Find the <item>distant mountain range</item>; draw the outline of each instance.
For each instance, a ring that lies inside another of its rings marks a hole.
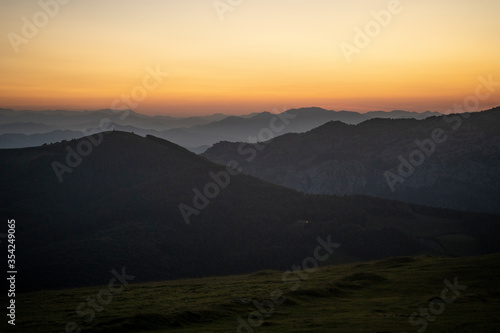
[[[268,112],[257,113],[243,116],[230,116],[221,114],[199,117],[176,118],[165,116],[147,116],[136,113],[130,110],[106,110],[75,112],[61,110],[53,111],[16,111],[8,109],[0,109],[0,148],[17,148],[30,147],[83,137],[85,130],[99,129],[101,121],[107,119],[112,122],[115,129],[127,131],[145,135],[150,134],[170,141],[196,152],[201,152],[210,146],[221,141],[253,141],[259,141],[259,137],[266,134],[266,130],[275,136],[290,133],[299,133],[308,131],[329,121],[341,121],[347,124],[356,124],[374,118],[406,118],[423,119],[440,113],[427,111],[423,113],[400,111],[385,112],[381,111],[368,112],[363,114],[349,111],[331,111],[318,108],[291,109],[280,114],[275,114]]]
[[[190,277],[232,274],[267,269],[285,270],[311,256],[319,243],[328,254],[334,244],[341,244],[324,264],[428,253],[453,256],[488,253],[500,250],[497,238],[499,228],[497,215],[467,213],[420,206],[363,196],[344,196],[310,195],[275,185],[250,176],[237,174],[237,165],[221,166],[168,141],[150,136],[144,137],[119,131],[111,131],[103,134],[34,148],[0,150],[0,211],[3,216],[16,219],[16,258],[22,275],[17,284],[22,291],[104,284],[109,280],[109,270],[126,268],[127,273],[136,276],[135,282]],[[330,123],[308,134],[283,136],[274,142],[287,141],[289,150],[296,144],[303,149],[322,149],[326,155],[337,131],[348,133],[354,126]],[[393,128],[391,120],[375,120],[361,127],[370,129],[373,123],[381,123],[375,133],[381,137],[395,135],[386,131]],[[288,159],[294,169],[297,164],[315,165],[317,161],[300,158],[295,164],[291,150]],[[324,135],[321,146],[312,147],[304,139]],[[413,140],[412,125],[401,129],[405,134],[401,140]],[[267,148],[276,154],[278,161],[288,153],[276,151],[270,144]],[[385,160],[384,165],[393,166],[392,152]],[[340,148],[348,141],[337,136],[337,144]],[[345,149],[344,154],[360,155],[357,151]],[[360,144],[376,136],[372,135],[364,139],[358,138]],[[414,125],[413,120],[398,121]],[[318,160],[326,157],[318,153]],[[376,141],[370,147],[377,147]]]
[[[130,110],[115,110],[105,109],[93,111],[85,111],[81,112],[75,111],[57,110],[35,111],[28,110],[18,111],[10,109],[0,109],[0,124],[5,125],[13,123],[31,123],[40,124],[52,127],[54,129],[65,129],[79,131],[92,128],[98,128],[99,124],[102,119],[110,119],[111,121],[124,126],[131,126],[156,130],[163,130],[181,127],[189,127],[204,124],[225,118],[228,115],[216,114],[208,116],[190,117],[150,116],[143,115]],[[35,134],[33,133],[24,133],[27,134]]]
[[[344,195],[361,194],[418,204],[462,210],[500,213],[500,107],[486,111],[461,115],[435,116],[421,120],[409,119],[372,119],[356,125],[349,125],[337,121],[328,123],[303,134],[286,134],[266,143],[255,145],[240,143],[221,142],[206,151],[203,156],[213,161],[224,164],[233,159],[241,165],[245,173],[276,184],[312,194],[327,194]]]

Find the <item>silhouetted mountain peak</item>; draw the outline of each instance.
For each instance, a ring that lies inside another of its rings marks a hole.
[[[312,130],[312,131],[321,130],[335,129],[340,128],[345,128],[354,126],[356,125],[352,125],[346,124],[343,122],[336,120],[334,121],[330,121],[321,126],[317,127],[317,128]]]
[[[254,119],[254,120],[262,118],[266,118],[266,119],[272,116],[274,116],[275,115],[270,112],[266,111],[264,112],[258,113],[255,115],[249,118],[250,119]]]
[[[184,148],[164,139],[159,138],[152,135],[147,135],[143,137],[134,133],[116,130],[114,131],[109,131],[101,133],[103,135],[102,140],[102,145],[105,145],[108,150],[125,150],[129,149],[135,153],[136,150],[143,153],[151,150],[151,154],[158,148],[155,146],[161,146],[164,154],[180,154],[186,156],[184,157],[198,158],[197,155]],[[79,142],[84,140],[88,140],[88,137],[84,137],[75,141]]]
[[[215,145],[202,155],[221,164],[233,159],[244,166],[244,172],[279,185],[315,194],[363,194],[420,204],[475,211],[500,212],[498,203],[500,178],[498,167],[500,160],[498,128],[500,122],[500,107],[468,114],[432,116],[424,119],[402,118],[373,118],[355,125],[348,125],[339,121],[331,121],[310,131],[297,135],[281,136],[266,144],[266,149],[258,153],[250,163],[246,163],[247,156],[242,156],[236,149],[240,143],[227,144],[223,146]],[[388,175],[394,175],[398,181],[391,183]]]
[[[328,110],[318,107],[302,107],[304,108],[292,109],[286,111],[287,113],[298,114],[320,114],[330,112],[336,112],[332,110]]]
[[[114,130],[83,138],[40,147],[21,149],[0,150],[1,209],[21,222],[15,234],[30,247],[21,247],[16,255],[23,264],[23,275],[31,278],[22,280],[23,290],[97,284],[109,278],[109,268],[121,264],[141,281],[185,277],[230,274],[267,268],[284,270],[306,257],[317,244],[317,238],[328,239],[330,235],[343,244],[355,244],[340,248],[345,253],[341,257],[351,260],[423,253],[455,254],[456,240],[443,240],[431,247],[413,229],[418,227],[427,230],[427,238],[471,229],[480,218],[486,231],[479,234],[466,232],[475,242],[464,244],[480,244],[486,248],[494,248],[499,245],[491,226],[496,217],[480,216],[421,207],[362,196],[343,197],[305,194],[238,173],[226,167],[226,163],[219,165],[163,139]],[[356,164],[343,164],[343,158],[355,156],[356,151],[347,143],[359,143],[362,137],[359,133],[341,140],[343,135],[326,139],[305,134],[289,134],[293,142],[277,138],[267,144],[265,150],[255,151],[256,157],[248,166],[255,168],[269,161],[278,168],[267,168],[274,180],[294,181],[286,177],[287,168],[296,168],[298,177],[305,172],[308,182],[315,181],[320,170],[307,170],[319,163],[329,176],[352,181],[348,171],[358,169]],[[221,142],[220,147],[234,147],[235,160],[239,158],[248,162],[249,155],[242,155],[237,151],[238,143]],[[333,121],[322,128],[329,128],[358,128]],[[54,162],[65,171],[61,183],[53,170]],[[314,222],[302,227],[296,222],[305,219]],[[478,246],[466,248],[477,253],[484,250]],[[323,163],[332,155],[337,161]],[[381,247],[381,243],[398,246]],[[341,172],[329,169],[330,164]],[[328,178],[323,178],[322,184],[328,183]]]

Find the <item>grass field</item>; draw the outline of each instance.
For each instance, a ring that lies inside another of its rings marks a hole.
[[[322,332],[500,332],[500,287],[498,283],[500,276],[500,254],[474,257],[456,258],[421,257],[414,258],[404,257],[358,264],[331,266],[287,276],[283,282],[283,272],[265,271],[247,275],[181,280],[129,285],[111,293],[106,285],[99,287],[18,294],[16,300],[16,326],[7,325],[5,317],[0,327],[2,332],[87,332]],[[94,312],[86,303],[95,299]],[[76,313],[79,306],[84,315]],[[7,304],[4,297],[1,304]],[[450,290],[456,284],[455,291]]]

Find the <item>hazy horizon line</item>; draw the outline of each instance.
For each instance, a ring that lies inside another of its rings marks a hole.
[[[151,117],[160,116],[177,118],[203,117],[216,115],[235,116],[249,116],[249,115],[265,113],[278,114],[292,110],[309,109],[320,109],[332,112],[350,112],[362,114],[366,114],[372,112],[382,112],[389,113],[399,111],[422,114],[427,112],[445,114],[445,113],[435,110],[421,110],[417,111],[413,110],[397,109],[388,110],[376,109],[365,111],[345,109],[339,109],[339,110],[316,106],[304,106],[302,107],[296,107],[288,108],[286,107],[281,110],[277,109],[256,111],[244,113],[233,113],[219,112],[181,115],[182,114],[172,113],[143,112],[132,109],[124,109],[102,108],[89,109],[71,108],[66,109],[62,108],[45,108],[41,109],[31,108],[22,108],[0,107],[0,110],[12,110],[16,112],[30,111],[31,112],[49,112],[60,111],[80,113],[87,112],[97,112],[107,110],[112,110],[120,111],[129,110],[137,114],[143,115]],[[479,112],[486,109],[474,111]]]

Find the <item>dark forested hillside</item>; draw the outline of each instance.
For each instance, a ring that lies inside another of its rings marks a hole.
[[[17,260],[20,274],[18,284],[22,290],[69,287],[108,283],[111,269],[120,271],[123,267],[139,281],[238,273],[268,268],[286,269],[312,255],[319,241],[342,244],[324,263],[336,263],[403,255],[430,253],[450,255],[467,255],[499,251],[495,237],[498,233],[498,216],[460,213],[446,210],[415,206],[363,196],[342,197],[321,195],[309,195],[280,187],[245,175],[236,175],[235,167],[220,166],[169,142],[149,136],[145,138],[124,132],[113,131],[91,137],[41,147],[0,151],[1,214],[7,218],[16,220]],[[6,233],[5,224],[0,233]]]
[[[349,125],[339,122],[331,122],[305,133],[283,135],[263,144],[253,146],[243,143],[220,142],[202,155],[221,164],[233,159],[240,163],[246,173],[279,185],[314,194],[361,194],[425,205],[471,211],[500,213],[500,107],[492,110],[469,114],[432,117],[423,120],[405,119],[372,119],[357,125]]]

